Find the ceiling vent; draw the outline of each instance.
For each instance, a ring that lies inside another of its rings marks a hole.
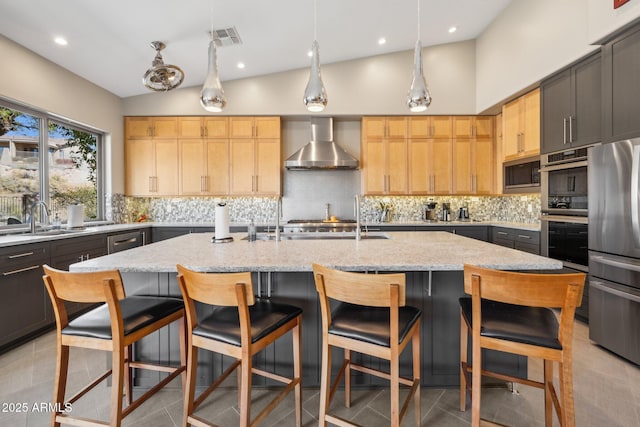
[[[243,44],[236,27],[230,27],[230,28],[220,29],[213,29],[213,40],[218,47]]]

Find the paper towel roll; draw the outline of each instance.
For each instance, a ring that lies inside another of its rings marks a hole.
[[[229,215],[228,206],[224,203],[217,203],[215,209],[215,238],[216,240],[228,238],[230,233],[229,232]]]
[[[74,205],[69,205],[67,209],[67,228],[76,228],[84,226],[84,205],[80,204]]]

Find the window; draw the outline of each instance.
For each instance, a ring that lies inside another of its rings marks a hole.
[[[82,203],[85,207],[85,221],[105,219],[101,187],[102,183],[101,150],[102,134],[48,115],[4,102],[0,102],[0,226],[27,223],[31,221],[29,208],[37,201],[42,200],[50,207],[51,219],[57,215],[64,224],[67,218],[67,205]],[[41,211],[35,210],[33,219],[42,223],[46,220]]]

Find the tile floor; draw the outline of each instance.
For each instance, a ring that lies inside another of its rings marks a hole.
[[[640,368],[627,362],[591,343],[588,338],[588,327],[577,321],[576,327],[574,376],[576,420],[578,426],[618,426],[631,427],[640,426]],[[39,402],[47,402],[51,399],[55,358],[55,333],[48,333],[0,357],[0,427],[46,426],[49,422],[49,413],[37,411]],[[482,417],[511,426],[540,426],[544,424],[542,391],[518,385],[519,395],[513,394],[503,387],[483,388]],[[126,418],[123,426],[171,427],[180,425],[182,410],[181,391],[177,382],[173,388],[161,391]],[[469,426],[470,411],[460,412],[458,408],[458,389],[427,389],[422,390],[422,426]],[[352,407],[348,410],[342,406],[341,396],[337,395],[334,401],[334,413],[354,419],[365,427],[389,426],[388,390],[372,390],[358,390],[354,392]],[[74,391],[104,369],[106,359],[101,352],[89,350],[72,351],[72,362],[68,389]],[[201,408],[199,414],[222,426],[237,426],[239,417],[235,390],[212,395]],[[84,416],[107,419],[109,407],[109,389],[103,384],[74,405],[73,411]],[[264,421],[263,426],[294,427],[293,398],[292,394]],[[318,389],[304,389],[303,394],[303,426],[316,426],[319,398]],[[273,392],[257,388],[253,391],[255,415]],[[530,361],[530,378],[541,378],[541,362]],[[411,412],[403,422],[403,426],[414,426]],[[15,409],[26,407],[26,411],[19,412]]]

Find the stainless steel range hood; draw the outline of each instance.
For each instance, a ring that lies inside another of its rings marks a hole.
[[[293,154],[285,162],[285,167],[290,170],[344,169],[357,169],[358,165],[358,160],[348,153],[341,147],[333,141],[333,119],[330,117],[311,117],[311,141]]]

